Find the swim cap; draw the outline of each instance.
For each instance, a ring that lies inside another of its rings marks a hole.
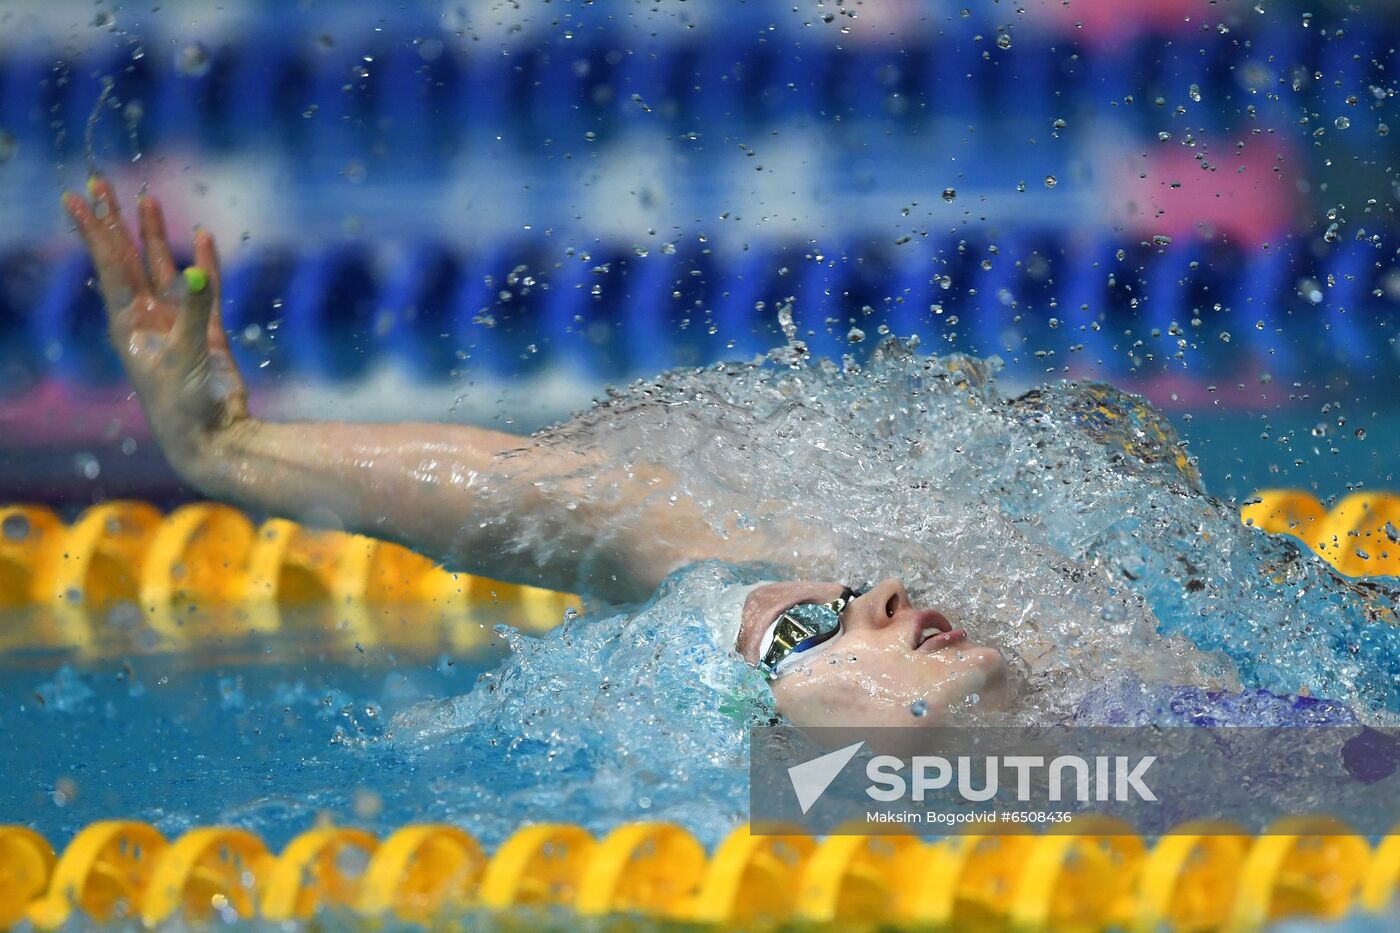
[[[725,650],[734,650],[741,627],[745,602],[749,594],[758,587],[774,582],[765,580],[753,584],[735,585],[727,587],[700,600],[700,609],[718,645]]]

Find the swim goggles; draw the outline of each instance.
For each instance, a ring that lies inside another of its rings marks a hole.
[[[798,604],[783,612],[769,627],[760,643],[758,668],[771,679],[775,679],[790,670],[800,654],[826,643],[840,632],[840,615],[854,599],[864,594],[867,590],[844,587],[840,596],[831,602]]]

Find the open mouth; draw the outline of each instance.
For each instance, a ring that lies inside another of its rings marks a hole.
[[[966,631],[962,628],[955,628],[943,614],[934,609],[924,609],[913,613],[910,629],[910,647],[917,652],[932,653],[966,638]]]

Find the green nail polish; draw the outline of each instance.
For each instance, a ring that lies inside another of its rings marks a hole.
[[[70,200],[74,194],[69,190],[65,190],[61,193],[60,198],[61,206],[65,209],[69,208]]]
[[[90,196],[96,197],[96,190],[97,174],[92,174],[88,176],[87,183],[87,190]]]
[[[197,267],[188,267],[183,272],[184,277],[191,292],[195,293],[199,293],[204,291],[208,284],[208,276],[205,271]]]

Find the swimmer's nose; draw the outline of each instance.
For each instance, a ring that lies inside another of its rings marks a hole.
[[[852,602],[842,623],[850,628],[880,629],[895,624],[896,618],[904,610],[912,608],[907,592],[900,581],[895,578],[887,578],[873,587],[866,593]]]

